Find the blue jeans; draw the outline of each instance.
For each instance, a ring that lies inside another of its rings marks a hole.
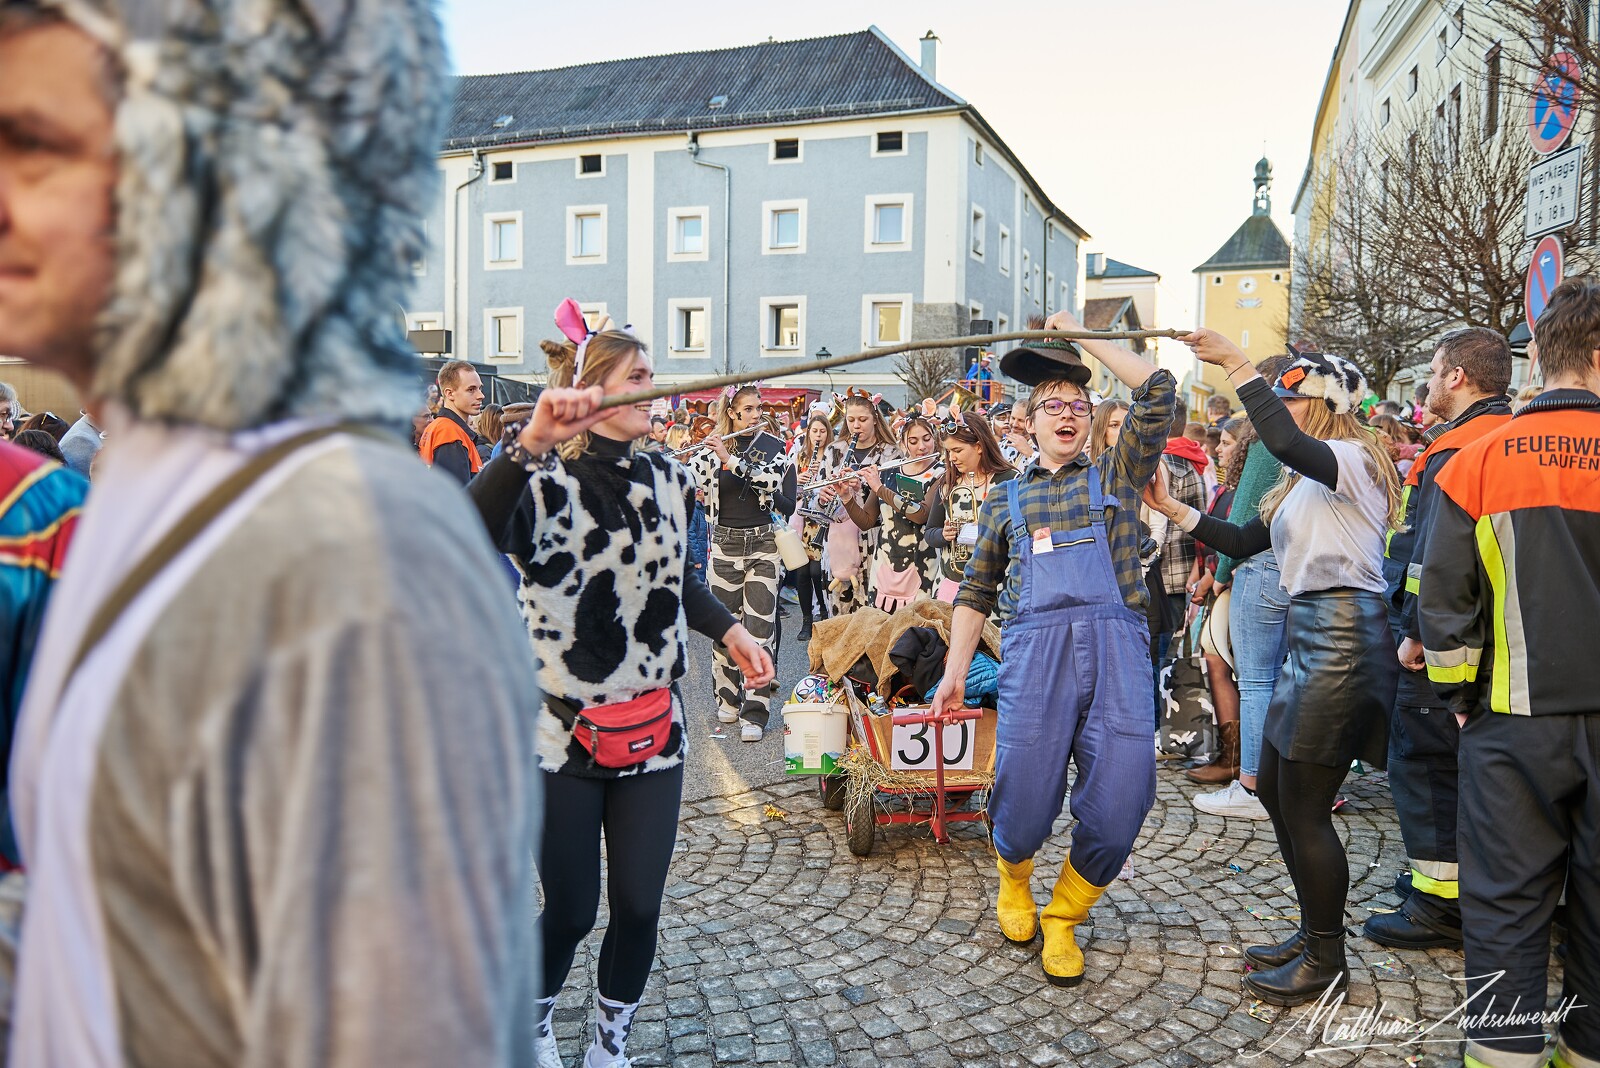
[[[1230,617],[1230,634],[1240,697],[1240,775],[1251,776],[1258,774],[1263,730],[1274,687],[1286,656],[1286,617],[1290,597],[1281,584],[1280,573],[1274,553],[1269,550],[1238,564],[1233,572]]]

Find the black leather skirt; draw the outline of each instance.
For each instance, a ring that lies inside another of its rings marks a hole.
[[[1382,594],[1359,590],[1337,589],[1296,595],[1291,600],[1286,621],[1288,658],[1273,693],[1265,725],[1265,736],[1280,755],[1292,760],[1332,767],[1346,766],[1356,758],[1379,769],[1387,766],[1387,727],[1398,680],[1399,666]]]

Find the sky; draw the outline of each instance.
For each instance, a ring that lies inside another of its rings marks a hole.
[[[554,4],[546,0],[445,0],[441,9],[457,73],[476,74],[550,68],[632,56],[728,47],[854,32],[875,24],[916,61],[920,38],[930,29],[940,38],[937,79],[983,114],[1060,209],[1092,235],[1085,248],[1162,274],[1157,310],[1160,326],[1187,327],[1196,302],[1194,268],[1219,248],[1250,213],[1253,168],[1264,153],[1274,165],[1273,218],[1292,239],[1292,201],[1305,167],[1316,108],[1348,0],[1100,0],[985,0],[979,3],[938,0],[871,4],[834,0],[789,4],[707,1],[672,6],[638,0],[587,0]]]

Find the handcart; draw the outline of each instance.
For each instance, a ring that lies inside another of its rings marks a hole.
[[[877,827],[898,824],[929,824],[936,843],[948,843],[950,824],[987,820],[987,792],[993,783],[996,713],[993,709],[967,708],[950,713],[936,713],[928,706],[904,706],[894,711],[877,699],[870,708],[864,707],[852,684],[844,687],[849,713],[850,749],[844,761],[845,775],[819,776],[819,792],[825,807],[845,812],[848,847],[857,857],[871,854]],[[946,752],[946,737],[955,726],[957,752]],[[900,748],[896,748],[895,726],[921,729],[901,732]],[[981,807],[969,807],[981,791],[984,799]]]

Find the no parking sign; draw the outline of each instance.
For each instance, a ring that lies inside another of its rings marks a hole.
[[[1530,141],[1536,153],[1547,154],[1556,151],[1569,138],[1577,119],[1579,64],[1577,58],[1569,52],[1559,52],[1552,56],[1534,83],[1529,103],[1528,126]]]
[[[1546,309],[1551,294],[1560,283],[1563,275],[1563,247],[1558,237],[1550,235],[1543,238],[1535,248],[1525,283],[1525,314],[1528,327],[1533,332],[1538,316]]]

